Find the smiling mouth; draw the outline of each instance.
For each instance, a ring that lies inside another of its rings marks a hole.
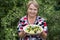
[[[29,13],[32,14],[36,14],[34,13]]]

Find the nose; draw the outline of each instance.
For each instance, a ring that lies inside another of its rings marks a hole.
[[[30,12],[34,13],[36,11],[33,10]]]

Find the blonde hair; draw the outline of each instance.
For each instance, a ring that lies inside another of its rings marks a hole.
[[[39,6],[36,0],[30,0],[27,5],[27,7],[28,9],[31,4],[32,4],[37,8],[39,8]]]

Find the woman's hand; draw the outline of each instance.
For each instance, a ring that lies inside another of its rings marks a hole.
[[[18,34],[20,38],[24,38],[26,35],[27,34],[23,31],[19,32]]]
[[[39,33],[40,37],[42,37],[44,39],[48,38],[47,37],[47,33],[46,33],[43,31],[40,35]]]

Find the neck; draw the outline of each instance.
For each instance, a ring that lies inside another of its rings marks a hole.
[[[34,24],[35,20],[36,20],[36,16],[34,17],[32,17],[28,16],[28,20],[29,24]]]
[[[28,18],[31,19],[36,19],[36,16],[33,17],[28,15]]]

